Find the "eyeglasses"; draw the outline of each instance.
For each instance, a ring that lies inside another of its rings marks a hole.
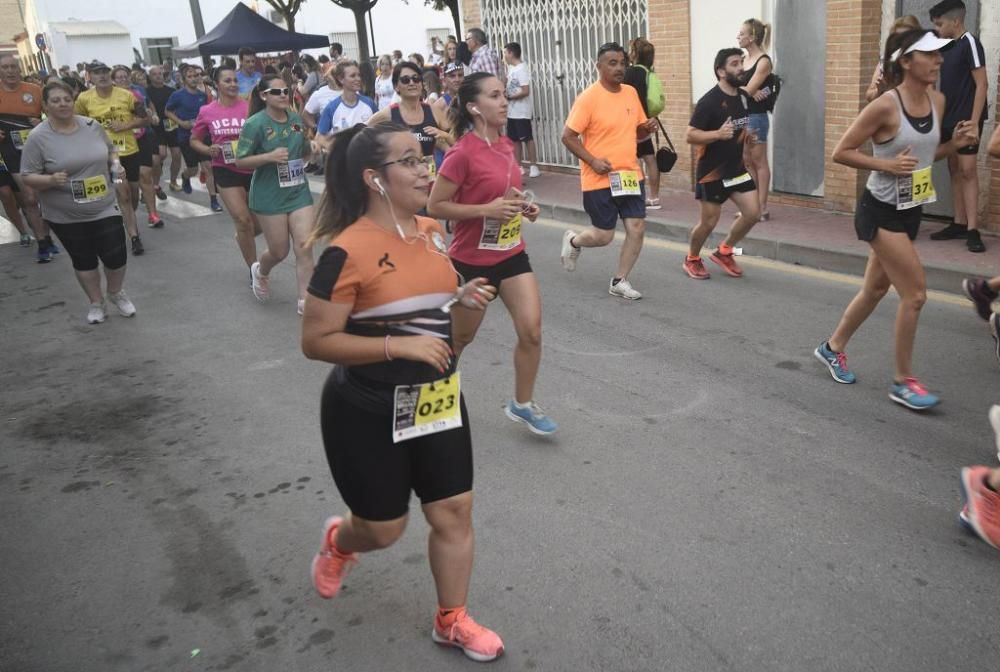
[[[411,76],[403,75],[398,78],[398,82],[405,85],[416,84],[422,83],[422,78],[418,76]]]
[[[286,87],[287,88],[275,88],[265,89],[264,93],[275,96],[288,96],[290,89]]]
[[[384,163],[379,167],[384,167],[395,164],[398,164],[412,171],[418,171],[420,166],[429,171],[429,167],[423,158],[412,156],[408,156],[397,160]]]

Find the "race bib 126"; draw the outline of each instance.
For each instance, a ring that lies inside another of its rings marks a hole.
[[[611,192],[613,197],[628,196],[640,196],[640,183],[637,171],[616,171],[609,174]]]

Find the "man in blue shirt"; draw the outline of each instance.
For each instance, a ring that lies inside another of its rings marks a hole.
[[[203,157],[190,146],[191,130],[201,108],[209,103],[208,96],[201,86],[204,71],[199,66],[186,64],[181,67],[180,72],[184,85],[170,95],[165,107],[167,117],[177,125],[177,139],[186,168],[182,174],[182,188],[185,194],[193,193],[190,178],[197,174],[201,167],[207,174],[207,185],[211,200],[211,209],[216,212],[221,212],[222,208],[218,201],[218,197],[208,159],[204,161],[205,165],[201,166]]]
[[[257,71],[256,66],[256,54],[252,49],[244,47],[238,50],[238,56],[240,67],[236,74],[239,86],[240,96],[245,99],[249,99],[253,90],[259,82],[262,76],[261,72]]]

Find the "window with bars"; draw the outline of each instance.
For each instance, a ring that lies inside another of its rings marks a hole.
[[[141,38],[141,44],[145,61],[148,65],[162,65],[166,59],[171,57],[173,47],[178,45],[178,37],[164,37],[162,38]]]
[[[329,33],[329,38],[331,43],[338,43],[342,45],[343,49],[343,56],[349,59],[357,60],[360,55],[359,43],[357,33],[353,32],[335,32]]]

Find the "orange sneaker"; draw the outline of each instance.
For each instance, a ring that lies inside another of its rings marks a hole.
[[[986,485],[986,480],[993,470],[987,466],[964,467],[961,472],[962,487],[968,510],[967,516],[969,523],[978,536],[984,541],[995,548],[1000,548],[1000,493],[994,491]]]
[[[312,561],[312,577],[314,586],[321,597],[328,599],[335,597],[339,591],[343,580],[349,572],[358,561],[357,555],[353,553],[345,555],[334,548],[331,541],[337,529],[344,520],[340,517],[331,517],[325,523],[320,550]]]
[[[475,622],[467,613],[465,609],[461,608],[456,620],[446,627],[441,624],[439,615],[435,617],[435,623],[432,632],[432,640],[440,645],[460,648],[467,657],[478,662],[491,662],[503,654],[504,650],[503,642],[495,632]]]
[[[710,259],[721,267],[725,273],[732,277],[742,277],[743,273],[742,269],[735,261],[733,253],[725,254],[717,250],[710,255]]]
[[[692,260],[686,257],[683,263],[683,269],[691,278],[699,280],[709,279],[711,276],[705,268],[702,260],[700,257]]]

